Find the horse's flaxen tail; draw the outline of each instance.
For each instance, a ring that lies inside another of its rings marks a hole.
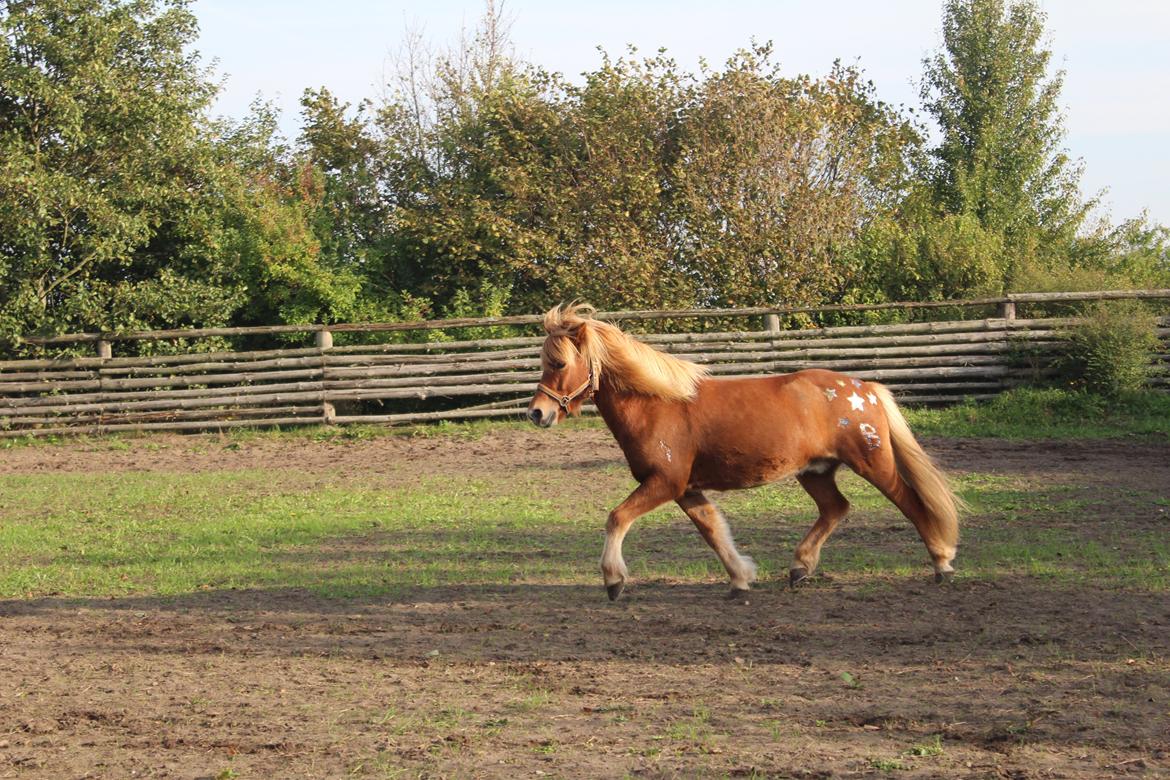
[[[904,481],[917,493],[934,523],[940,541],[949,546],[953,554],[959,539],[958,512],[966,506],[953,491],[946,478],[917,441],[888,389],[880,385],[875,385],[875,391],[886,414],[897,469]]]

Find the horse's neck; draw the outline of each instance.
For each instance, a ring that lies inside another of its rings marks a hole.
[[[594,396],[594,402],[607,425],[624,450],[626,439],[636,438],[649,427],[652,421],[651,406],[661,401],[643,395],[617,391],[607,382],[603,376],[598,389]]]

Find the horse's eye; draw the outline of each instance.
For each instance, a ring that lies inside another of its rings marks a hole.
[[[565,363],[559,361],[555,361],[549,360],[549,367],[553,370],[557,371],[561,370],[565,367]]]

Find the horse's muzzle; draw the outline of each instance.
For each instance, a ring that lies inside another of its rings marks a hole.
[[[555,410],[547,414],[538,408],[530,408],[527,415],[532,423],[540,427],[545,428],[551,427],[555,422],[557,415]]]

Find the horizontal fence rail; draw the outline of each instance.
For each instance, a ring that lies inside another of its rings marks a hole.
[[[75,334],[25,342],[46,345],[97,342],[99,356],[0,360],[0,437],[155,430],[182,431],[244,427],[363,423],[394,424],[520,415],[539,378],[541,336],[333,346],[332,334],[534,324],[536,316],[362,325],[289,326],[141,332],[126,334]],[[721,321],[782,313],[879,310],[885,308],[996,306],[1000,315],[992,318],[778,330],[773,320],[765,330],[641,334],[637,337],[673,355],[705,365],[715,377],[759,376],[823,367],[887,384],[903,403],[946,404],[970,398],[981,399],[1052,375],[1075,317],[1016,318],[1016,304],[1125,299],[1170,300],[1170,289],[1019,295],[973,301],[797,309],[692,310],[667,312],[611,312],[598,315],[611,320],[657,320],[673,318],[717,318]],[[112,342],[313,332],[315,346],[133,357],[113,356]],[[1156,330],[1163,345],[1150,381],[1155,387],[1170,388],[1170,317],[1160,317]]]

